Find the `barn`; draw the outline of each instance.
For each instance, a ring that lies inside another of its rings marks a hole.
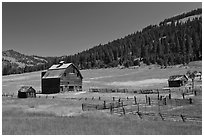
[[[18,91],[18,98],[25,98],[32,97],[30,98],[35,97],[36,97],[36,93],[35,89],[30,86],[22,86]]]
[[[57,93],[61,92],[74,91],[82,91],[82,80],[83,78],[80,72],[77,68],[73,63],[69,63],[65,64],[63,60],[59,64],[53,65],[46,71],[41,73],[41,83],[42,93],[45,94]]]
[[[179,87],[185,85],[188,81],[188,77],[185,75],[172,75],[174,76],[170,76],[168,80],[169,87]]]

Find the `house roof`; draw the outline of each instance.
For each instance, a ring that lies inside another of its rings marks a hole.
[[[169,77],[169,81],[173,81],[182,80],[185,78],[188,79],[185,75],[174,75]]]
[[[32,90],[36,91],[34,90],[36,89],[34,89],[30,86],[22,86],[19,90],[19,92],[28,92]]]

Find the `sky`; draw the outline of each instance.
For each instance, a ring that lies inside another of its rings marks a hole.
[[[143,29],[145,26],[157,24],[165,19],[181,13],[190,11],[197,8],[202,8],[202,2],[170,2],[172,3],[164,2],[152,2],[154,3],[146,2],[134,2],[130,3],[122,2],[123,3],[115,2],[106,2],[101,3],[97,2],[93,3],[89,2],[80,2],[76,3],[70,2],[21,2],[2,2],[2,50],[12,49],[27,55],[50,56],[55,56],[72,55],[100,44],[105,44],[114,40]]]

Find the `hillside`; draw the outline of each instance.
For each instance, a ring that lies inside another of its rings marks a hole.
[[[51,64],[51,59],[47,57],[41,57],[33,55],[31,56],[25,55],[13,50],[7,50],[2,52],[2,67],[3,75],[11,74],[15,74],[34,71],[45,69],[47,65]]]
[[[202,60],[202,9],[197,9],[192,11],[175,16],[164,20],[159,23],[159,25],[150,25],[140,31],[134,32],[134,33],[124,37],[125,38],[118,39],[103,45],[100,44],[90,49],[74,55],[68,56],[64,59],[68,62],[73,62],[82,69],[87,68],[92,68],[115,67],[119,65],[122,65],[126,67],[137,65],[140,65],[141,61],[147,65],[152,64],[158,64],[164,66],[179,64],[187,64],[191,61]]]
[[[78,68],[83,69],[102,68],[123,66],[125,67],[136,66],[144,63],[148,65],[152,64],[156,64],[167,67],[167,66],[179,64],[187,64],[192,61],[202,60],[202,9],[197,9],[189,12],[174,16],[158,23],[160,25],[150,25],[140,31],[137,31],[124,37],[125,38],[118,39],[103,45],[100,44],[88,50],[73,55],[57,57],[49,57],[27,56],[24,55],[11,50],[3,52],[3,75],[18,73],[29,72],[33,71],[46,69],[54,63],[57,63],[61,60],[74,63]]]

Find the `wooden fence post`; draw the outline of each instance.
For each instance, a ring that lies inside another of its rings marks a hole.
[[[146,104],[148,99],[147,96],[147,95],[145,95],[146,100]]]
[[[196,90],[194,90],[194,96],[198,95],[197,94]]]
[[[139,112],[137,112],[137,113],[140,118],[141,120],[142,118],[142,114]]]
[[[92,100],[94,100],[94,97],[92,97]]]
[[[99,95],[99,100],[101,100],[101,97]]]
[[[181,116],[183,122],[185,122],[185,119],[183,115],[181,113],[180,117]]]
[[[113,107],[111,102],[110,107],[110,112],[112,115],[113,111]]]
[[[185,99],[185,95],[183,91],[182,95],[183,99]]]
[[[119,103],[121,100],[121,98],[119,98],[118,101]]]
[[[127,95],[127,100],[129,100],[128,96]]]
[[[160,96],[160,100],[164,99],[163,98],[163,96]]]
[[[84,104],[82,102],[82,109],[84,112]]]
[[[103,105],[105,110],[106,108],[106,101],[105,100]]]
[[[124,107],[122,107],[123,113],[123,115],[125,115],[125,111]]]
[[[151,101],[149,96],[148,99],[148,104],[151,105]]]
[[[137,112],[139,113],[139,104],[138,102]]]
[[[169,99],[171,99],[171,94],[169,94]]]
[[[135,105],[137,104],[136,97],[134,95],[134,99]]]
[[[158,93],[157,97],[159,101],[159,90],[157,88],[157,95]]]
[[[115,97],[113,97],[113,101],[115,101]]]
[[[161,113],[159,113],[160,116],[163,121],[164,121],[164,119]]]
[[[189,103],[192,104],[192,98],[189,98]]]

